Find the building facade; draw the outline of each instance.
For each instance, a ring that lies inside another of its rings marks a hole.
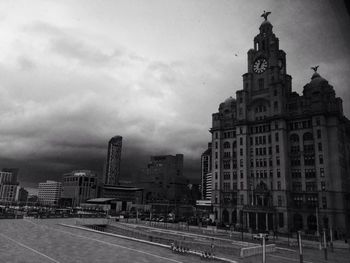
[[[105,171],[104,184],[107,185],[119,185],[120,171],[121,154],[122,148],[122,137],[120,136],[116,136],[112,138],[111,138],[108,144],[108,149],[106,167]]]
[[[201,158],[201,199],[204,200],[211,200],[212,184],[212,144],[208,142],[208,149],[202,153]]]
[[[73,207],[78,206],[82,203],[89,199],[96,198],[97,196],[97,175],[93,172],[89,170],[77,170],[63,175],[62,192],[62,200],[67,206],[71,206]]]
[[[272,31],[272,26],[265,16],[258,35],[254,39],[254,47],[248,51],[248,72],[243,75],[243,89],[236,92],[236,98],[230,97],[220,104],[219,112],[212,114],[212,199],[215,217],[218,222],[230,223],[242,228],[265,231],[270,230],[284,232],[300,230],[309,233],[315,233],[324,227],[333,229],[335,234],[349,233],[350,207],[350,122],[343,114],[341,99],[335,95],[334,89],[317,71],[318,66],[313,68],[314,72],[309,83],[304,86],[302,95],[292,91],[291,76],[287,74],[286,53],[279,48],[279,40]]]
[[[57,206],[61,197],[62,189],[62,183],[60,182],[52,181],[48,180],[45,182],[39,183],[38,194],[38,200],[40,204],[45,205],[53,206]]]
[[[146,203],[181,203],[185,203],[185,199],[187,200],[189,192],[187,186],[187,182],[183,175],[183,161],[184,159],[183,154],[177,154],[175,155],[167,155],[151,156],[150,161],[147,166],[146,174],[138,185],[146,190],[144,191],[145,197],[144,199]]]
[[[0,172],[0,202],[5,203],[12,203],[18,201],[18,192],[20,188],[18,185],[17,179],[18,169],[12,168],[3,168]]]

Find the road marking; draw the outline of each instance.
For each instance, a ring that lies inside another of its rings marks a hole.
[[[180,263],[184,263],[182,262],[177,260],[164,257],[158,255],[143,251],[127,247],[104,241],[97,239],[80,235],[65,231],[46,226],[46,227],[51,229],[52,230],[67,234],[69,234],[78,237],[83,238],[101,243],[105,244],[122,248],[144,254],[155,257],[161,259],[173,262]],[[34,222],[25,220],[26,221],[38,226],[45,227],[42,225],[40,225]]]
[[[52,261],[52,262],[59,263],[60,263],[60,262],[40,252],[28,246],[24,245],[24,244],[17,241],[1,233],[0,234],[1,236],[21,246],[27,249],[44,257]]]
[[[271,255],[271,253],[269,256],[278,258],[285,259],[291,261],[299,262],[301,260],[297,259],[289,258],[275,255]],[[313,263],[315,262],[307,261],[304,260],[303,262],[306,263]]]

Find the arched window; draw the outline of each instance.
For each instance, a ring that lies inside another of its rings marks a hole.
[[[295,143],[299,142],[299,136],[296,134],[292,134],[290,137],[290,141],[293,143]]]
[[[307,132],[305,133],[304,133],[303,137],[303,141],[308,141],[313,140],[313,136],[312,133],[308,132]]]

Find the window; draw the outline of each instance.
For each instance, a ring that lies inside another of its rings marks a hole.
[[[277,190],[281,190],[281,182],[279,180],[277,183]]]
[[[223,146],[225,149],[229,149],[230,147],[230,143],[229,142],[225,142]]]
[[[269,133],[268,138],[268,143],[271,143],[271,135]]]
[[[278,206],[281,207],[282,205],[282,196],[278,196]]]
[[[315,163],[314,156],[304,156],[304,164],[307,165],[314,165]]]
[[[243,159],[240,159],[240,167],[243,167]]]
[[[320,123],[320,118],[316,118],[316,125],[318,125],[319,127]]]
[[[215,163],[215,169],[218,169],[218,164],[216,160]]]
[[[252,147],[253,143],[253,137],[250,137],[250,144]]]
[[[319,155],[319,163],[322,164],[323,164],[323,155]]]
[[[306,192],[313,192],[317,191],[317,186],[315,182],[306,182]]]
[[[229,172],[225,172],[223,173],[224,177],[224,180],[230,180],[230,173]]]
[[[279,127],[278,122],[275,122],[275,129],[278,129]]]
[[[272,153],[272,147],[269,147],[268,150],[269,155],[273,154]]]
[[[280,164],[280,158],[278,157],[276,157],[276,163],[278,167]]]
[[[250,160],[250,167],[253,168],[254,166],[254,161],[252,160]]]
[[[243,186],[244,188],[243,182],[240,182],[240,189],[243,190]]]
[[[279,140],[279,133],[277,131],[275,134],[275,141],[278,142]]]
[[[215,173],[215,179],[217,180],[218,179],[218,175],[216,171]]]
[[[263,80],[262,78],[258,80],[258,85],[260,90],[264,89],[264,78]]]
[[[223,168],[226,169],[230,169],[230,161],[228,160],[224,160],[223,163]]]
[[[273,95],[274,93],[274,96],[277,96],[277,90],[275,88]]]
[[[327,207],[327,198],[326,197],[322,197],[322,206],[325,210]]]
[[[244,149],[240,148],[240,156],[243,156],[243,150]]]
[[[277,177],[280,178],[281,176],[280,169],[277,169]]]
[[[244,203],[244,195],[240,195],[240,202],[242,206]]]
[[[215,149],[219,148],[218,147],[218,142],[215,142]]]
[[[215,132],[215,139],[218,139],[218,132]]]
[[[321,190],[324,191],[326,190],[326,185],[324,181],[321,181]]]
[[[278,101],[274,101],[274,109],[275,111],[278,110]]]
[[[273,171],[271,169],[269,173],[271,178],[273,177]],[[271,186],[271,188],[272,188],[272,187]]]
[[[322,151],[322,143],[318,143],[318,151]]]
[[[244,138],[240,137],[240,145],[243,145],[243,139]]]
[[[218,157],[218,152],[215,152],[215,159],[219,158]]]
[[[276,145],[276,153],[279,153],[279,145]]]
[[[242,180],[243,176],[243,171],[241,169],[240,173],[240,177]]]
[[[272,167],[273,166],[272,159],[271,157],[269,160],[269,166]]]
[[[317,131],[317,138],[320,139],[321,137],[321,130],[319,128]]]
[[[324,168],[320,168],[320,177],[324,177]]]

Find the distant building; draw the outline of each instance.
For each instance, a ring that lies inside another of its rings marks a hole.
[[[0,187],[0,201],[3,202],[15,202],[16,200],[17,193],[19,186],[15,184],[2,184]]]
[[[107,185],[117,185],[119,184],[120,172],[121,152],[122,148],[122,136],[116,136],[112,138],[111,138],[108,144],[108,148],[107,159],[105,175],[104,180],[104,184]]]
[[[10,172],[8,172],[0,171],[0,185],[5,184],[11,184],[11,182],[13,181],[12,177],[13,179],[13,174]]]
[[[28,191],[23,188],[18,186],[17,189],[15,201],[20,202],[18,203],[23,203],[27,202],[28,196]]]
[[[212,144],[208,142],[208,148],[201,156],[201,199],[204,200],[211,200],[212,184],[211,180],[212,174]]]
[[[14,168],[3,168],[0,172],[0,201],[3,202],[13,202],[17,201],[16,198],[19,188],[17,180],[18,169]]]
[[[188,199],[189,190],[187,186],[188,183],[186,179],[183,175],[183,154],[176,154],[175,156],[169,155],[152,156],[150,162],[148,163],[146,175],[139,184],[145,189],[145,200],[147,203],[158,202],[169,202],[186,203]]]
[[[39,187],[38,194],[39,203],[43,205],[54,205],[52,206],[58,205],[58,202],[61,197],[62,187],[62,183],[60,182],[52,181],[48,180],[45,182],[39,183]]]
[[[97,194],[97,175],[93,172],[89,170],[77,170],[63,175],[62,192],[62,200],[66,206],[71,206],[75,207],[80,205],[80,203],[84,202],[89,199],[95,198]]]
[[[17,168],[3,168],[1,172],[0,173],[4,172],[5,173],[11,173],[11,178],[10,183],[13,184],[18,184],[18,181],[17,183],[19,169]]]

